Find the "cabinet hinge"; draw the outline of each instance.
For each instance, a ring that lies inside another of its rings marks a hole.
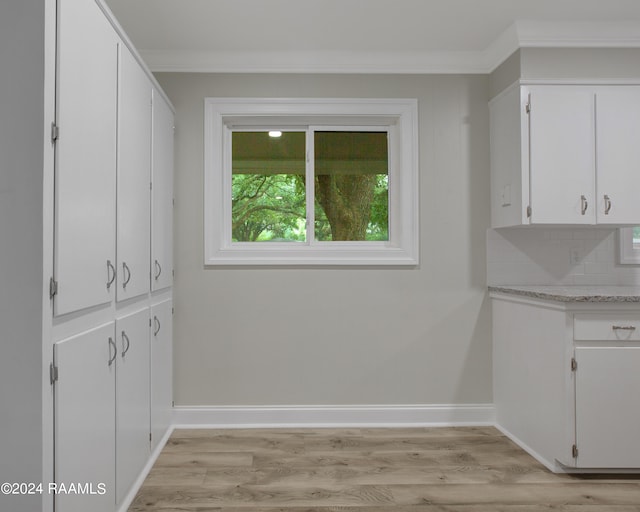
[[[50,366],[50,382],[52,386],[58,379],[58,367],[51,363]]]
[[[573,458],[577,458],[578,456],[578,449],[576,444],[573,444],[572,447],[572,454]]]
[[[153,186],[153,182],[150,182],[150,189],[151,191],[153,187],[151,186]]]
[[[53,299],[56,294],[57,294],[58,290],[58,283],[52,276],[50,279],[49,291],[50,299]]]
[[[149,441],[152,442],[152,434],[150,431],[149,436]]]
[[[530,114],[531,110],[531,105],[530,101],[528,102],[527,102],[525,106],[525,110],[526,114]]]
[[[54,143],[58,140],[59,136],[59,128],[54,121],[51,124],[51,142]]]
[[[171,311],[172,315],[174,315],[175,311],[174,312],[174,308],[173,306]]]
[[[531,206],[527,206],[526,210],[526,214],[527,218],[531,218],[532,213],[532,209]]]
[[[574,371],[574,373],[577,369],[577,362],[575,358],[572,358],[571,361],[571,371]]]
[[[152,325],[152,321],[150,317],[149,319],[149,327],[153,326]]]

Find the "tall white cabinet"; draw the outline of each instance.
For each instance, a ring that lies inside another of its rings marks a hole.
[[[155,97],[160,95],[155,90],[153,105],[153,118],[152,135],[154,140],[152,155],[152,192],[151,241],[152,247],[150,264],[152,272],[151,287],[154,292],[172,286],[173,280],[173,175],[174,147],[173,113],[169,105],[160,98]]]
[[[123,301],[149,292],[150,275],[149,261],[150,241],[150,213],[152,109],[152,85],[147,75],[128,48],[124,47],[120,50],[118,112],[117,191],[117,301]]]
[[[83,0],[58,0],[56,116],[53,136],[56,140],[54,264],[52,287],[55,292],[54,310],[56,315],[63,315],[112,301],[115,295],[116,257],[116,165],[118,78],[118,53],[122,43],[114,29],[94,1]]]
[[[13,386],[33,383],[28,392],[30,414],[16,414],[16,421],[23,422],[24,440],[17,429],[3,429],[17,447],[12,457],[29,456],[28,461],[14,465],[2,450],[3,481],[43,482],[46,492],[38,496],[7,498],[12,511],[74,512],[79,511],[111,512],[126,510],[144,473],[169,432],[172,418],[172,325],[173,107],[102,0],[26,0],[0,4],[0,41],[8,48],[4,35],[10,29],[14,37],[27,27],[41,32],[32,52],[20,52],[35,59],[13,67],[0,51],[4,70],[17,76],[25,89],[35,88],[34,101],[41,111],[30,122],[29,147],[12,151],[2,143],[3,154],[15,164],[5,178],[5,166],[0,177],[1,205],[6,205],[14,186],[29,177],[33,193],[15,196],[25,203],[1,213],[2,237],[10,242],[0,252],[15,274],[15,282],[3,274],[3,282],[16,291],[16,308],[29,304],[28,310],[5,314],[4,302],[0,314],[4,332],[16,341],[3,339],[4,359],[12,364],[28,361],[25,383],[14,378],[19,372],[9,372]],[[81,492],[48,493],[48,484],[66,488],[82,485]],[[23,161],[27,152],[38,156],[41,169],[32,161]],[[28,244],[7,235],[15,232],[31,238]],[[23,115],[28,102],[18,101]],[[40,424],[34,436],[32,422]]]

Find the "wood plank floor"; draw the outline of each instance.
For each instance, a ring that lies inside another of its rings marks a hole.
[[[537,512],[546,511],[575,512],[640,512],[640,475],[580,476],[557,475],[550,472],[491,426],[458,428],[374,429],[216,430],[175,430],[132,504],[129,512],[314,512],[452,512]]]

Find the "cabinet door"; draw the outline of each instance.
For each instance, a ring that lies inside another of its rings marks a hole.
[[[151,415],[152,449],[154,449],[171,424],[172,414],[172,301],[168,300],[152,306],[152,325],[153,333],[151,339]]]
[[[117,185],[117,240],[118,274],[117,299],[119,301],[134,297],[148,292],[150,275],[149,263],[150,241],[151,125],[151,83],[143,70],[128,49],[122,45],[120,60],[120,75],[118,109],[118,162]]]
[[[55,412],[55,478],[58,486],[65,485],[68,490],[70,484],[89,484],[93,487],[84,493],[61,493],[55,495],[55,509],[66,512],[112,512],[114,508],[115,444],[115,371],[116,348],[114,342],[114,324],[112,322],[84,333],[59,342],[54,345],[54,361],[57,367],[59,376],[54,388]]]
[[[116,495],[117,503],[121,503],[143,468],[150,454],[149,433],[150,396],[149,389],[149,308],[144,309],[116,320],[116,341],[118,345],[119,353],[117,360],[116,399]]]
[[[594,92],[588,88],[563,86],[530,87],[529,139],[530,143],[530,205],[532,209],[531,222],[543,224],[595,224],[595,206],[594,201],[595,179],[594,134]]]
[[[158,92],[154,91],[153,103],[152,178],[152,255],[151,267],[153,275],[151,280],[152,290],[157,290],[171,286],[173,281],[173,176],[174,152],[174,117],[171,109]]]
[[[577,466],[583,468],[640,468],[640,444],[636,441],[640,430],[640,409],[637,403],[637,398],[640,394],[640,345],[626,347],[580,347],[575,350],[577,363],[576,380],[576,444],[578,449]]]
[[[59,315],[112,301],[115,256],[116,121],[117,103],[117,69],[118,39],[113,29],[95,2],[83,0],[59,0],[57,92],[57,122],[59,130],[56,152],[55,201],[55,260],[54,276],[59,284],[54,303],[55,314]]]
[[[640,86],[612,86],[599,88],[596,95],[597,165],[597,221],[601,224],[640,224],[640,203],[638,196],[640,185]]]

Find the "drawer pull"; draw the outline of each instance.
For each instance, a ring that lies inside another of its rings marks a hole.
[[[618,330],[633,331],[637,330],[635,326],[619,326],[615,325],[611,327],[614,331]]]

